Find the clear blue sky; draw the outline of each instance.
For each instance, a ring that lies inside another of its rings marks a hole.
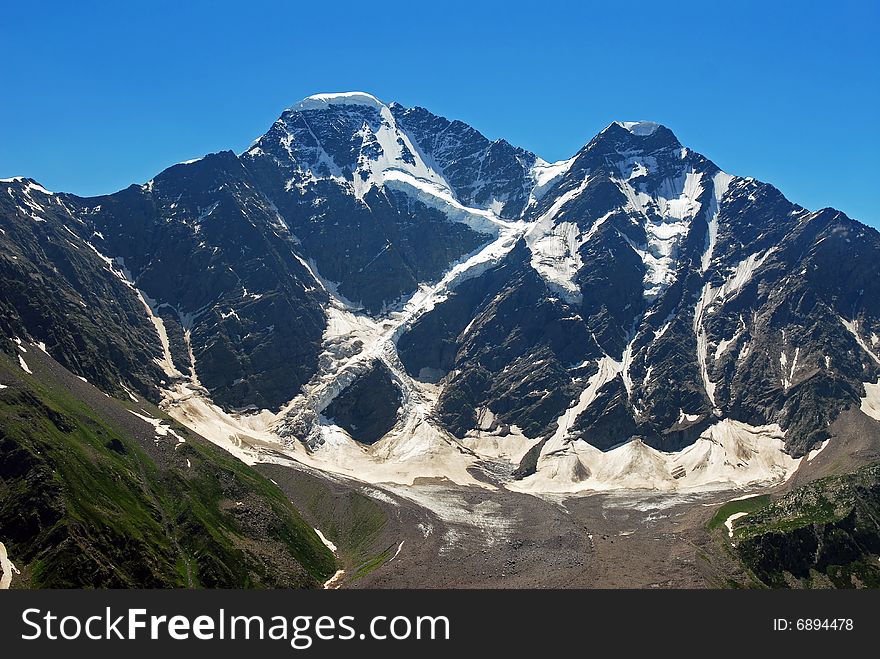
[[[503,137],[550,160],[567,158],[612,120],[656,120],[669,126],[683,142],[730,172],[773,182],[792,200],[813,209],[831,205],[880,228],[880,199],[877,172],[880,149],[880,2],[787,2],[702,1],[698,2],[427,2],[312,0],[308,2],[95,2],[6,2],[0,12],[0,62],[0,177],[27,174],[52,189],[87,195],[108,192],[148,179],[172,163],[222,149],[242,150],[288,106],[306,95],[323,91],[360,90],[469,122],[491,138]]]

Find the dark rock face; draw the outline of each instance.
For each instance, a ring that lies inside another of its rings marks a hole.
[[[475,129],[460,121],[450,121],[419,107],[408,109],[399,104],[394,103],[389,107],[400,125],[411,135],[423,153],[439,165],[460,201],[468,206],[486,207],[496,200],[501,203],[500,217],[515,218],[520,216],[528,203],[532,186],[530,171],[538,159],[535,155],[520,148],[514,147],[504,140],[490,141]]]
[[[0,329],[5,337],[31,338],[45,344],[46,348],[60,363],[106,391],[125,396],[124,386],[138,391],[152,400],[159,400],[158,385],[166,376],[154,361],[162,352],[156,332],[136,294],[108,266],[89,244],[91,235],[71,212],[71,207],[61,196],[44,193],[29,179],[21,179],[0,185]]]
[[[231,408],[276,408],[292,398],[315,372],[325,318],[322,303],[327,297],[298,255],[299,247],[284,222],[256,185],[234,154],[225,152],[169,168],[146,186],[134,186],[113,195],[91,199],[68,198],[89,232],[100,234],[99,250],[123,264],[133,282],[150,300],[156,314],[170,322],[166,327],[172,356],[177,369],[187,374],[191,366],[187,341],[195,359],[197,377],[219,404]]]
[[[866,340],[876,334],[878,282],[876,277],[854,292],[841,283],[855,271],[879,273],[877,264],[869,265],[863,256],[880,248],[877,234],[836,212],[805,213],[793,207],[789,211],[798,223],[777,243],[761,268],[740,291],[738,296],[705,319],[711,350],[713,340],[734,339],[713,364],[709,376],[718,381],[717,398],[723,410],[736,418],[778,423],[787,430],[786,443],[796,457],[829,437],[826,428],[843,408],[855,404],[864,393],[862,382],[877,380],[880,366],[858,343],[843,321],[850,322]],[[849,272],[841,277],[841,265],[832,265],[828,253],[842,254],[855,241],[850,262],[844,268]]]
[[[337,283],[340,294],[374,314],[416,290],[418,283],[439,278],[450,263],[486,242],[489,237],[464,225],[450,221],[444,214],[414,199],[381,187],[371,187],[360,197],[355,194],[356,186],[367,185],[371,167],[378,159],[396,158],[400,163],[415,163],[410,147],[404,142],[405,134],[394,123],[393,116],[369,105],[332,105],[322,110],[287,110],[264,137],[242,156],[242,161],[282,215],[324,277]],[[385,153],[376,136],[383,132],[394,132],[400,153]]]
[[[353,439],[364,444],[372,444],[379,440],[395,426],[400,405],[401,394],[388,369],[380,363],[375,363],[369,371],[359,377],[341,392],[324,411],[324,415],[348,432]]]
[[[623,380],[617,377],[600,390],[594,403],[578,417],[572,430],[574,438],[582,438],[598,448],[607,450],[628,440],[637,434],[638,427],[633,417],[633,412],[627,401],[627,394]],[[672,449],[679,447],[661,446],[657,448]]]
[[[476,425],[476,409],[489,407],[500,422],[519,426],[531,437],[554,429],[556,419],[576,396],[574,365],[581,364],[588,355],[597,353],[597,347],[572,309],[551,296],[545,285],[529,265],[525,244],[521,241],[503,262],[480,277],[463,283],[450,297],[421,319],[398,343],[398,351],[408,372],[417,378],[424,368],[454,372],[445,380],[436,411],[438,421],[460,438]]]

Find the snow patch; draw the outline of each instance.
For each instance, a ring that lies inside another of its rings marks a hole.
[[[692,422],[697,420],[702,416],[699,414],[693,414],[687,413],[680,409],[680,414],[678,420],[678,424],[681,424],[685,422]]]
[[[736,520],[741,518],[749,514],[748,512],[738,512],[731,515],[725,520],[724,524],[728,531],[729,538],[733,538],[734,532],[733,528],[733,524]]]
[[[352,181],[355,195],[361,199],[372,186],[380,187],[387,183],[388,177],[395,173],[405,174],[426,183],[431,186],[449,191],[451,187],[440,172],[426,162],[417,146],[411,141],[407,133],[399,128],[389,107],[380,106],[381,125],[374,129],[365,122],[358,134],[362,140],[362,148],[358,158],[357,168]],[[373,153],[378,145],[378,154]],[[403,157],[405,153],[411,157]]]
[[[782,384],[785,390],[787,390],[791,387],[796,369],[799,356],[800,347],[797,347],[794,354],[790,367],[788,365],[788,360],[786,352],[782,352],[780,356],[780,363],[783,370]]]
[[[586,189],[590,179],[586,177],[578,186],[567,191],[554,201],[551,207],[532,224],[526,234],[526,241],[531,253],[531,265],[552,289],[561,295],[570,303],[580,302],[581,294],[578,286],[574,281],[574,277],[583,265],[582,259],[578,252],[583,245],[590,240],[597,230],[613,213],[594,219],[589,230],[582,234],[577,221],[565,221],[557,222],[557,218],[563,213],[565,206],[575,199]]]
[[[389,563],[395,559],[400,553],[405,542],[405,540],[400,542],[396,551],[394,555],[389,559]]]
[[[652,301],[671,285],[675,278],[678,252],[690,230],[691,222],[701,209],[698,199],[703,190],[703,174],[690,168],[675,178],[666,178],[652,195],[638,190],[627,180],[614,179],[627,199],[626,210],[641,215],[645,220],[646,244],[641,246],[621,234],[639,256],[645,266],[644,287],[644,298]]]
[[[549,163],[537,157],[529,172],[533,185],[527,206],[531,206],[539,200],[569,171],[577,156],[566,160]]]
[[[140,402],[131,390],[131,389],[126,386],[121,380],[119,384],[128,395],[131,400],[136,403]]]
[[[314,528],[316,533],[322,542],[332,553],[337,554],[337,546],[332,542],[318,529]]]
[[[731,344],[735,341],[736,337],[730,340],[724,339],[721,340],[716,347],[714,355],[714,360],[717,362]]]
[[[0,542],[0,589],[8,589],[11,585],[13,574],[20,574],[20,572],[8,557],[7,550],[3,542]]]
[[[806,460],[809,462],[819,455],[828,445],[832,439],[828,439],[821,443],[819,447],[810,451],[807,456]]]
[[[702,433],[695,443],[677,452],[661,452],[646,445],[638,438],[604,452],[581,440],[570,441],[561,445],[551,440],[546,444],[538,461],[536,473],[522,480],[506,485],[509,489],[534,493],[546,492],[569,493],[623,489],[698,491],[783,482],[793,474],[801,462],[785,453],[784,434],[777,424],[755,427],[726,418],[714,424]]]
[[[721,202],[724,195],[727,191],[733,178],[732,176],[723,172],[719,171],[712,177],[713,193],[710,205],[706,244],[701,260],[701,272],[706,272],[711,264],[714,251],[717,240],[718,228],[718,217],[720,212]]]
[[[335,589],[339,587],[341,580],[345,574],[345,570],[340,569],[336,571],[332,577],[326,581],[323,585],[323,589]]]
[[[880,380],[876,383],[864,383],[866,394],[862,399],[860,409],[867,415],[879,421],[880,421]]]
[[[880,365],[880,358],[864,340],[859,333],[859,325],[858,321],[849,321],[841,317],[840,316],[840,321],[844,326],[852,335],[855,339],[860,347],[876,362]]]
[[[148,296],[138,289],[133,289],[137,292],[147,311],[148,316],[156,331],[159,338],[162,349],[162,357],[153,359],[169,377],[184,377],[174,364],[170,350],[170,343],[164,323],[163,319],[156,314],[154,310],[155,302],[151,300]]]
[[[633,135],[644,136],[652,135],[661,126],[658,123],[650,121],[624,121],[626,122],[617,121],[616,124],[624,128]]]
[[[579,288],[573,278],[584,264],[578,250],[586,241],[577,224],[570,222],[562,222],[551,226],[547,232],[539,236],[537,232],[530,233],[531,266],[541,275],[554,291],[559,292],[568,302],[579,302],[581,295]]]
[[[163,420],[141,414],[132,410],[128,410],[131,414],[148,423],[154,427],[155,433],[157,438],[165,437],[170,435],[177,439],[177,444],[184,443],[186,440],[179,435],[175,430],[168,425]]]
[[[352,92],[326,93],[312,95],[305,98],[289,108],[292,111],[321,110],[326,109],[331,105],[353,105],[368,106],[378,108],[382,108],[386,106],[373,95],[363,92],[354,91]]]
[[[20,366],[25,372],[32,375],[33,373],[24,359],[21,355],[18,355],[18,358]]]
[[[402,192],[426,205],[443,213],[452,221],[465,224],[477,232],[497,236],[499,231],[499,225],[503,223],[493,211],[467,207],[456,200],[448,186],[444,183],[418,177],[408,172],[399,170],[391,170],[383,172],[384,187]]]

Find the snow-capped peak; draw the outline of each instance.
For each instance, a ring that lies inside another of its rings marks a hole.
[[[389,106],[370,94],[364,92],[320,93],[307,97],[285,112],[270,132],[259,139],[247,152],[252,158],[268,152],[292,164],[292,175],[285,188],[303,190],[315,181],[332,179],[350,190],[355,197],[362,200],[370,188],[383,188],[388,177],[396,188],[409,180],[422,193],[425,189],[442,191],[441,197],[455,197],[440,167],[425,157],[418,145],[398,123]],[[321,111],[306,116],[301,111]]]
[[[658,123],[650,121],[635,121],[623,122],[617,121],[616,124],[622,127],[634,135],[643,136],[651,135],[661,126]]]
[[[23,185],[29,191],[36,191],[48,195],[53,195],[54,193],[48,190],[32,179],[21,176],[17,176],[15,177],[0,179],[0,183],[18,183]]]
[[[290,108],[291,111],[318,110],[325,109],[331,105],[359,105],[372,107],[380,109],[386,106],[373,95],[363,92],[355,91],[354,92],[322,93],[309,96],[299,102]]]

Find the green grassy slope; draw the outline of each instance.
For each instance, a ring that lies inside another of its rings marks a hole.
[[[839,588],[880,587],[880,464],[874,464],[845,475],[827,477],[804,485],[772,502],[765,502],[734,523],[734,536],[730,542],[733,553],[760,585],[777,588],[796,587],[834,587]],[[712,520],[725,518],[737,510],[720,510]]]
[[[347,572],[342,583],[353,582],[377,568],[393,556],[397,545],[387,534],[389,521],[387,511],[373,499],[351,488],[300,470],[295,470],[279,465],[263,464],[258,466],[259,470],[275,481],[296,504],[303,514],[337,546],[339,566]]]
[[[33,346],[22,356],[35,374],[29,375],[19,366],[17,350],[10,342],[0,358],[0,430],[0,539],[23,574],[14,578],[13,587],[315,587],[335,572],[335,558],[277,487],[253,469],[178,425],[148,403],[121,403],[77,379]],[[131,413],[126,405],[144,416],[162,418],[185,442],[170,434],[158,436],[154,426]]]

